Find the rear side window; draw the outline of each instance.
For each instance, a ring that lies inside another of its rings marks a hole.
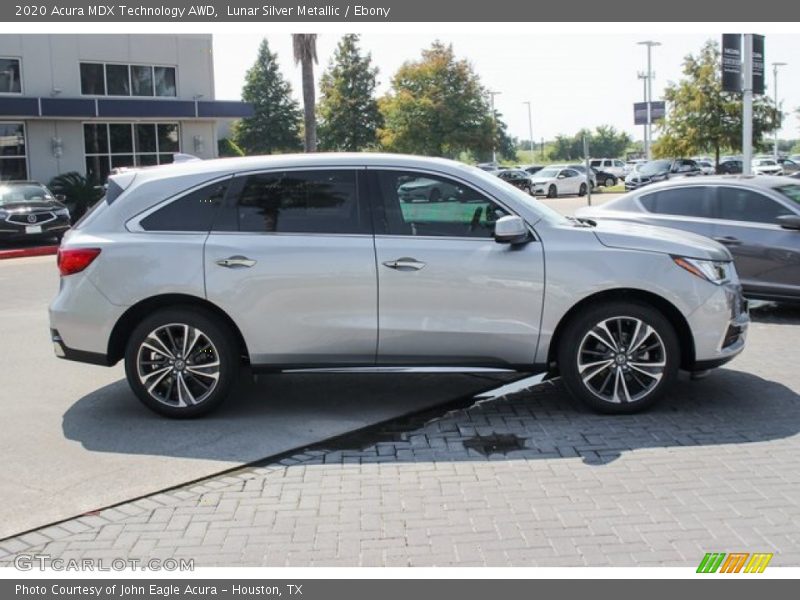
[[[713,203],[712,196],[713,188],[707,187],[679,187],[681,188],[668,189],[652,192],[641,197],[640,201],[647,211],[659,214],[708,218],[713,218]]]
[[[147,231],[206,232],[210,230],[218,209],[224,199],[228,183],[228,181],[211,184],[194,191],[171,202],[165,206],[144,218],[140,223],[141,227]]]
[[[357,188],[357,173],[351,170],[307,170],[264,173],[247,177],[237,200],[238,226],[239,231],[266,233],[359,234],[372,232],[368,220],[368,212],[360,209]]]
[[[779,203],[759,193],[743,188],[721,187],[719,191],[719,203],[720,219],[743,221],[779,224],[778,217],[792,214],[788,209]]]

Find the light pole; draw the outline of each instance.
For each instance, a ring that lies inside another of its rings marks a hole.
[[[643,100],[647,103],[647,81],[648,77],[646,73],[638,72],[637,74],[637,78],[643,81]],[[643,124],[643,136],[645,152],[646,156],[648,146],[649,148],[648,139],[648,133],[647,124]]]
[[[742,121],[742,151],[743,159],[742,175],[748,176],[752,174],[753,109],[753,34],[744,34],[743,39],[743,58]]]
[[[527,105],[528,112],[529,130],[530,149],[531,155],[531,161],[534,162],[534,145],[532,125],[532,121],[531,102],[526,100],[523,104]]]
[[[638,42],[638,45],[643,45],[647,47],[647,73],[646,77],[647,91],[647,118],[646,157],[649,161],[651,159],[652,123],[651,115],[652,93],[652,81],[653,77],[652,68],[652,47],[661,45],[662,43],[650,40]]]
[[[492,118],[493,127],[492,150],[492,162],[496,164],[497,163],[496,148],[497,128],[495,108],[494,97],[501,94],[501,92],[495,91],[489,91],[490,98]]]
[[[787,63],[783,62],[773,62],[774,90],[774,98],[777,120],[774,135],[774,158],[777,163],[779,151],[778,144],[779,125],[781,118],[780,104],[778,98],[778,68],[782,66],[787,66]]]

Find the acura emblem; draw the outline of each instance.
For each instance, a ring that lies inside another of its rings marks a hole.
[[[29,214],[27,217],[27,221],[30,223],[36,223],[37,219],[36,215],[32,214]]]

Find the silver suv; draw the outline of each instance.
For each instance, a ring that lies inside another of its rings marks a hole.
[[[505,182],[474,167],[444,160],[376,154],[318,154],[212,160],[131,171],[111,177],[106,197],[65,238],[58,255],[62,287],[50,308],[52,338],[58,357],[104,365],[124,360],[129,385],[146,406],[168,417],[194,417],[217,407],[229,394],[245,362],[255,371],[402,366],[488,367],[560,375],[569,391],[599,412],[628,413],[650,406],[672,383],[679,368],[695,372],[723,364],[742,351],[749,320],[730,253],[723,246],[700,236],[650,226],[583,221],[562,217]],[[403,191],[417,182],[435,183],[441,194],[435,201],[403,202]]]

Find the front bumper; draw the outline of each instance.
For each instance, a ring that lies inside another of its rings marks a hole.
[[[737,282],[718,286],[709,299],[688,318],[690,327],[694,335],[695,349],[695,359],[689,370],[694,371],[705,370],[723,365],[741,353],[745,346],[750,320],[747,300],[742,296],[742,286]]]
[[[35,239],[56,237],[65,233],[71,226],[69,218],[57,216],[57,217],[49,221],[38,224],[33,224],[19,223],[8,220],[0,220],[0,239],[7,240]]]

